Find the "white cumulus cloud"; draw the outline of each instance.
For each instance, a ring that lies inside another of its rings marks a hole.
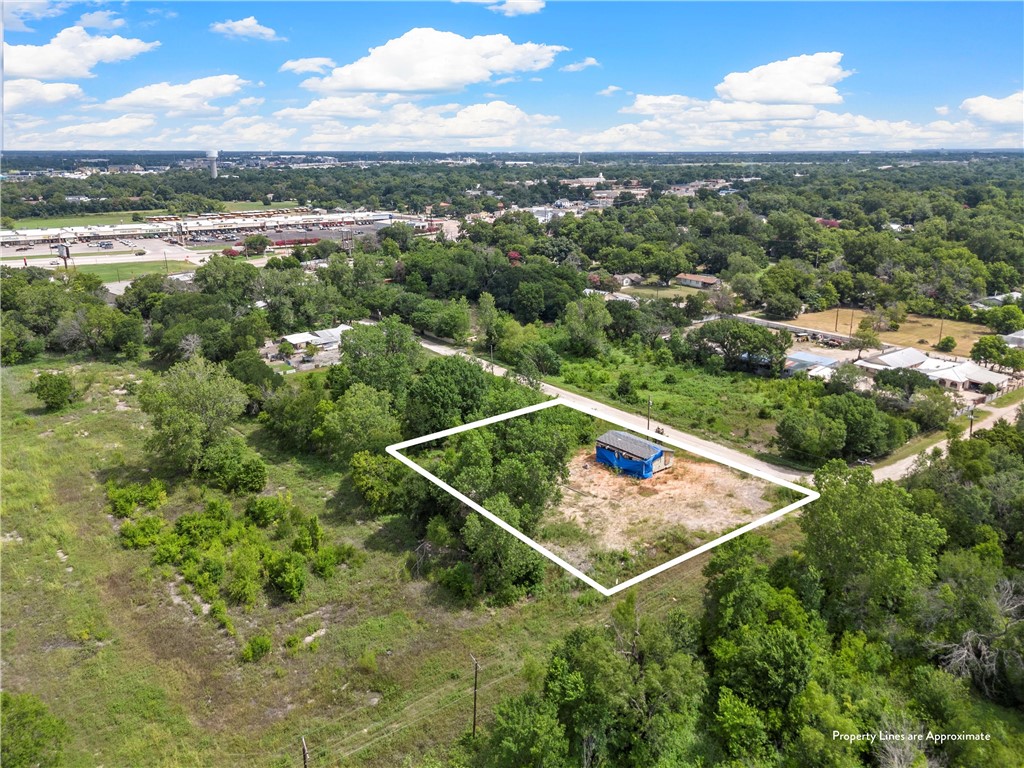
[[[592,57],[587,57],[580,61],[569,64],[560,68],[560,71],[567,72],[578,72],[590,67],[600,66],[600,64],[596,58]]]
[[[379,117],[383,114],[381,108],[384,100],[371,92],[349,96],[328,96],[314,100],[304,107],[298,108],[284,108],[274,113],[275,117],[281,120],[319,121],[327,119],[362,119]]]
[[[69,3],[65,2],[50,2],[50,0],[2,0],[2,15],[3,27],[9,32],[21,32],[32,31],[32,28],[28,26],[28,22],[44,18],[59,16],[65,11]]]
[[[210,24],[210,31],[230,37],[254,39],[268,41],[282,41],[287,39],[278,36],[275,30],[260,24],[254,16],[237,20],[227,20]]]
[[[532,14],[540,12],[545,6],[545,0],[499,0],[499,2],[493,2],[493,0],[452,0],[456,3],[488,4],[487,9],[493,12],[499,13],[507,17]]]
[[[327,121],[314,126],[313,132],[304,140],[303,145],[323,149],[344,147],[359,148],[386,146],[397,149],[456,148],[503,148],[551,146],[567,135],[566,131],[553,130],[551,125],[559,119],[554,116],[527,113],[515,105],[499,100],[463,106],[457,104],[425,107],[406,102],[395,105],[379,122],[354,126],[335,121]]]
[[[4,42],[5,77],[50,80],[93,77],[92,68],[98,64],[124,61],[160,46],[158,41],[149,42],[118,36],[91,36],[83,27],[73,26],[60,31],[45,45],[10,45]]]
[[[949,114],[949,109],[948,105],[942,105],[934,108],[936,113],[940,115],[944,116]]]
[[[125,20],[117,17],[117,13],[110,11],[96,11],[83,14],[75,24],[84,28],[92,28],[102,30],[109,30],[121,27],[125,25]]]
[[[545,0],[502,0],[504,1],[488,6],[488,9],[508,17],[538,13],[545,7]]]
[[[3,101],[5,110],[15,110],[26,104],[35,103],[53,104],[70,99],[82,98],[84,95],[81,88],[77,84],[65,83],[46,83],[33,79],[17,79],[3,81]]]
[[[604,96],[610,96],[617,92],[621,91],[623,89],[621,87],[614,85],[610,85],[605,88],[597,92],[597,95]]]
[[[336,67],[336,63],[333,59],[326,57],[311,57],[289,60],[282,64],[278,71],[283,72],[289,71],[297,74],[308,73],[313,73],[322,74],[329,69]]]
[[[960,105],[960,109],[968,114],[990,122],[1001,123],[1012,123],[1021,124],[1024,120],[1024,91],[1019,91],[1001,99],[994,98],[984,95],[965,99]]]
[[[157,122],[152,115],[144,114],[126,114],[106,121],[83,123],[78,123],[59,128],[54,133],[59,136],[101,137],[122,136],[137,133],[151,129]]]
[[[234,74],[206,77],[179,84],[164,82],[156,83],[141,87],[121,96],[108,100],[103,106],[110,109],[135,111],[148,110],[164,111],[170,116],[195,113],[216,112],[219,108],[209,103],[214,100],[234,95],[250,82]]]
[[[283,126],[257,116],[235,117],[226,121],[209,124],[196,125],[168,140],[174,143],[191,147],[217,146],[243,150],[248,149],[278,149],[287,148],[289,140],[298,132],[296,128]]]
[[[364,91],[411,92],[436,92],[457,90],[471,84],[485,82],[493,76],[540,70],[550,66],[557,54],[568,49],[562,46],[528,43],[516,44],[507,35],[495,34],[467,38],[455,33],[439,31],[431,28],[415,28],[381,46],[370,49],[368,55],[350,64],[336,68],[326,77],[308,79],[301,84],[308,89],[323,92]]]
[[[843,70],[840,64],[843,54],[839,52],[821,52],[813,54],[797,56],[756,67],[748,72],[738,72],[727,75],[715,89],[720,97],[727,100],[767,103],[810,104],[833,104],[842,102],[842,96],[833,85],[850,75],[851,71]]]

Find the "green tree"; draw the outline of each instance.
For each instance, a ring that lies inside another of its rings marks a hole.
[[[607,344],[605,330],[613,320],[601,296],[589,296],[566,305],[560,320],[560,326],[566,334],[569,352],[582,357],[594,357],[601,353]]]
[[[792,457],[802,462],[814,465],[842,455],[847,436],[845,424],[839,420],[831,418],[816,410],[802,406],[793,406],[786,410],[777,425],[778,442],[784,454]]]
[[[347,460],[356,452],[364,450],[379,454],[388,445],[400,441],[401,437],[400,423],[391,410],[391,395],[358,382],[347,389],[335,406],[328,411],[312,435],[313,439],[327,448],[328,452]]]
[[[973,361],[988,365],[1002,365],[1008,356],[1010,349],[1005,340],[998,336],[982,336],[972,347],[970,355]]]
[[[829,612],[839,626],[862,627],[872,625],[886,612],[896,610],[918,590],[930,583],[935,574],[935,555],[947,535],[931,516],[915,513],[910,495],[890,481],[875,483],[867,467],[850,468],[834,459],[815,473],[815,485],[821,494],[819,499],[807,507],[800,519],[800,525],[806,537],[804,549],[809,564],[819,571],[826,593]]]
[[[410,434],[427,434],[464,423],[479,411],[488,387],[488,377],[479,365],[459,356],[432,359],[410,388],[406,414],[407,427]]]
[[[849,348],[858,350],[858,361],[865,349],[880,349],[882,345],[879,335],[871,326],[869,318],[864,318],[859,328],[855,331],[848,344]]]
[[[227,428],[244,410],[248,401],[243,384],[231,376],[222,364],[211,363],[198,356],[174,366],[162,376],[147,376],[141,383],[138,390],[141,407],[152,418],[154,431],[147,443],[149,449],[175,469],[196,472],[200,469],[203,456],[210,447],[227,438]]]
[[[268,247],[272,245],[272,241],[267,236],[260,234],[256,234],[245,237],[243,241],[244,251],[247,257],[260,256],[264,254]]]
[[[5,313],[0,328],[0,365],[12,365],[32,360],[42,352],[45,346],[44,340],[38,337],[21,323],[16,320],[12,313]]]
[[[476,514],[470,514],[462,528],[462,536],[474,564],[482,576],[485,589],[492,594],[495,601],[502,604],[510,603],[532,591],[543,579],[545,560],[533,549],[498,526]],[[519,512],[503,493],[484,501],[483,507],[515,528],[520,524]]]
[[[484,748],[482,765],[488,768],[569,768],[568,747],[563,726],[558,720],[554,707],[547,701],[529,694],[523,697],[504,700],[495,707],[494,718],[487,743]]]

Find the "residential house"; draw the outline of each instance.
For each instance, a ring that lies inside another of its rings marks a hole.
[[[680,273],[673,278],[672,282],[684,286],[702,289],[709,289],[720,285],[722,281],[716,276],[691,273]]]

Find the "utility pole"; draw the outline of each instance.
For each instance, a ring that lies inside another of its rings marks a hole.
[[[838,305],[837,307],[835,323],[834,331],[838,333],[838,328],[840,309]]]
[[[474,666],[474,686],[473,715],[472,738],[475,739],[477,723],[477,708],[478,686],[478,678],[479,664],[476,658],[471,654]]]
[[[165,264],[165,272],[168,276],[169,274],[169,267],[167,257],[166,248],[165,250],[164,248],[163,253]]]
[[[302,744],[303,768],[308,768],[308,761],[309,755],[307,747],[304,736],[301,738]]]
[[[652,405],[652,399],[650,396],[648,400],[647,424],[647,429],[649,432],[650,428],[651,411]]]
[[[974,406],[969,411],[969,439],[972,439],[973,435],[973,426],[975,418]]]

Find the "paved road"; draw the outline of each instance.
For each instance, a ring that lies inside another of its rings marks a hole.
[[[875,468],[873,472],[875,479],[879,481],[888,479],[897,480],[910,472],[921,453],[930,452],[936,448],[945,451],[948,445],[948,440],[943,440],[924,449],[918,454],[912,455],[888,466]],[[1020,404],[1014,404],[1006,407],[981,406],[990,414],[983,419],[976,421],[973,426],[973,430],[990,428],[1001,418],[1013,422]]]

